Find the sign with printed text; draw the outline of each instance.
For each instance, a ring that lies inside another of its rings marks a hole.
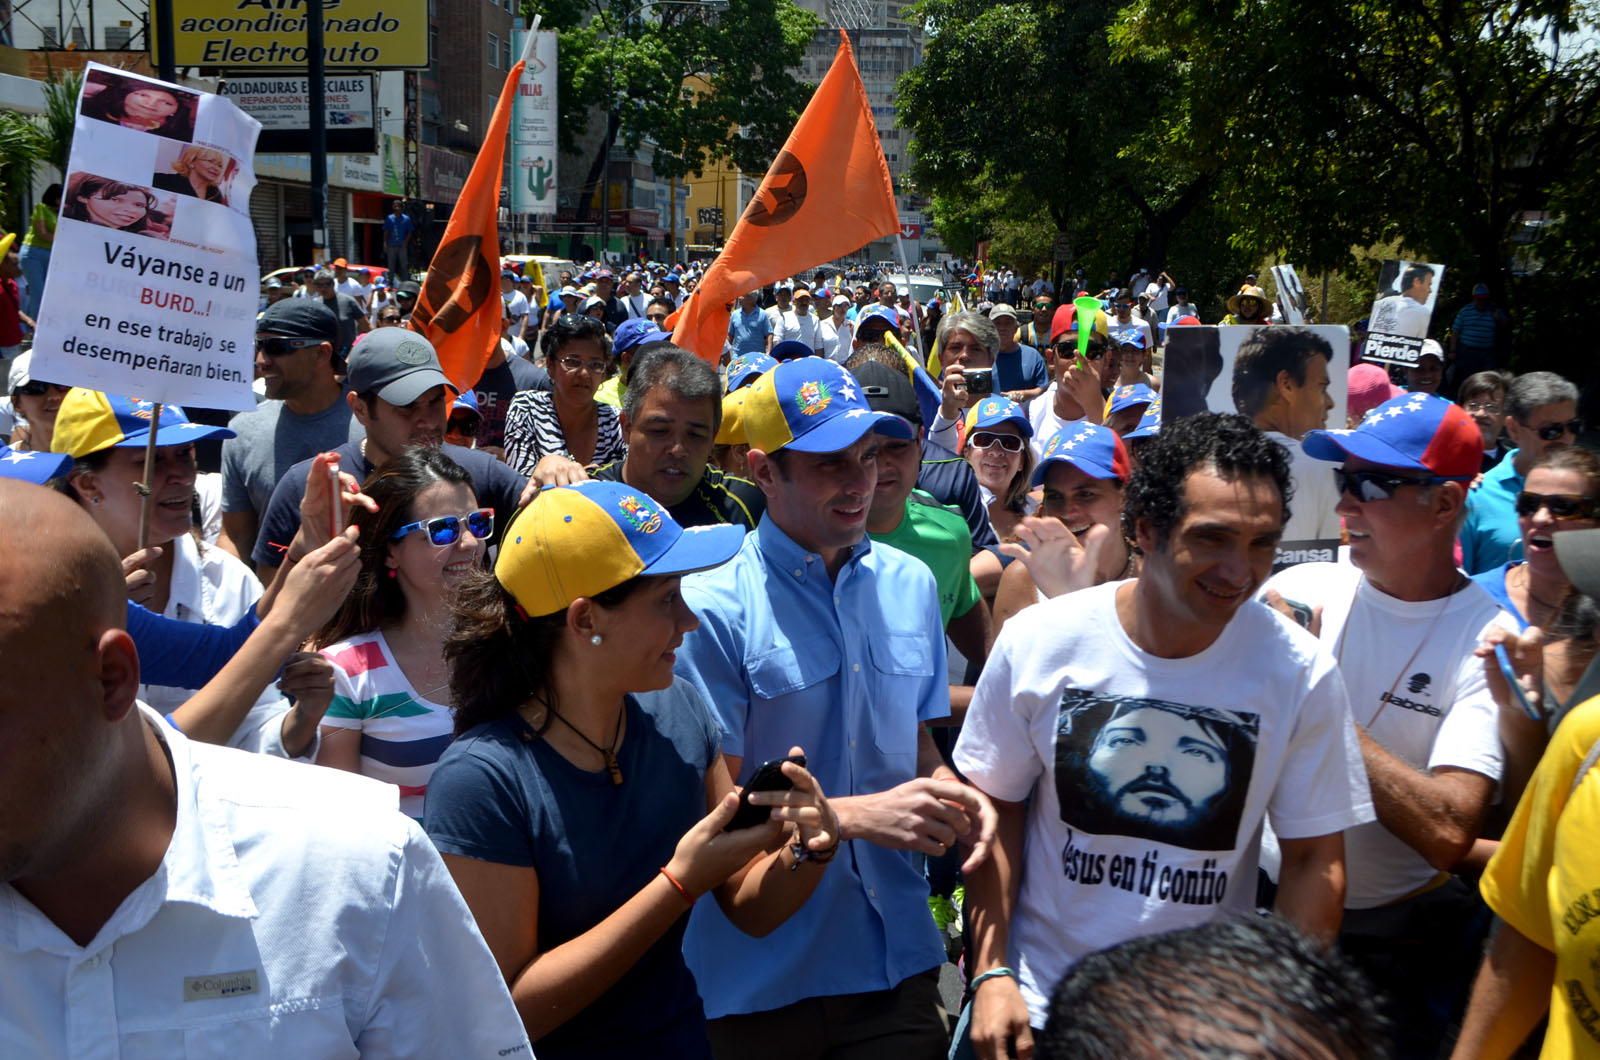
[[[1380,268],[1377,296],[1369,316],[1368,333],[1362,352],[1363,360],[1411,367],[1420,360],[1445,266],[1400,260],[1386,260]]]
[[[519,82],[513,108],[511,131],[512,168],[511,207],[514,212],[553,215],[557,212],[557,162],[559,151],[557,136],[558,92],[557,64],[558,54],[557,32],[539,30]],[[527,31],[519,29],[514,36],[517,49],[526,47]]]
[[[92,63],[85,70],[52,258],[38,318],[33,367],[40,378],[146,400],[221,409],[252,409],[253,343],[258,294],[256,239],[247,208],[256,180],[251,165],[260,124],[223,98]]]
[[[309,152],[309,81],[303,77],[262,77],[249,76],[225,80],[220,93],[263,125],[257,147],[261,153]],[[324,79],[325,142],[329,154],[355,154],[376,152],[377,143],[374,113],[373,79],[370,75],[329,77]]]
[[[304,70],[307,65],[307,29],[304,6],[299,0],[172,0],[175,65],[186,66]],[[429,65],[429,6],[427,0],[325,0],[323,17],[324,61],[328,70],[421,69]],[[154,2],[150,16],[153,61],[159,62],[155,29]]]
[[[1299,412],[1287,409],[1277,382],[1283,370],[1299,368],[1306,374],[1305,385],[1313,395],[1324,388],[1331,405],[1318,428],[1344,429],[1348,404],[1349,332],[1343,325],[1187,326],[1168,328],[1161,394],[1161,425],[1202,412],[1238,413],[1262,424],[1277,424],[1281,430],[1311,430],[1306,424],[1292,425],[1289,420]],[[1341,538],[1340,519],[1334,510],[1339,498],[1333,486],[1332,466],[1298,456],[1298,439],[1278,433],[1272,437],[1289,450],[1295,493],[1290,505],[1291,517],[1277,551],[1274,570],[1304,562],[1335,561]]]

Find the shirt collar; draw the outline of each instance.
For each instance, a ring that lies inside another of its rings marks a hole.
[[[758,546],[768,563],[793,576],[798,572],[799,581],[815,573],[824,583],[832,584],[820,555],[803,548],[773,522],[769,508],[762,516],[754,534]],[[864,535],[861,541],[854,545],[840,572],[841,576],[871,552],[872,540]]]

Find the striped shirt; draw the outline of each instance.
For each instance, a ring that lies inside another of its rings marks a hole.
[[[452,740],[453,719],[448,706],[421,698],[402,671],[380,631],[373,631],[325,647],[320,653],[334,664],[335,695],[323,720],[324,726],[354,730],[360,733],[360,774],[399,786],[401,811],[421,822],[427,783],[440,756]]]
[[[507,408],[504,429],[505,462],[524,475],[530,475],[540,460],[552,454],[571,456],[552,396],[549,392],[528,390],[518,393]],[[616,408],[601,402],[596,402],[598,421],[595,449],[588,466],[597,466],[622,457],[626,451]]]

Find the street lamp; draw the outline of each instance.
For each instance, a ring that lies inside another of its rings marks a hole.
[[[607,126],[603,144],[604,156],[602,163],[602,207],[601,244],[598,257],[602,265],[608,264],[605,256],[609,249],[610,189],[610,154],[613,144],[613,121],[620,127],[620,118],[616,116],[617,103],[614,88],[616,32],[613,31],[608,51],[607,74]],[[645,0],[645,2],[629,9],[621,15],[619,21],[624,25],[650,8],[664,6],[679,6],[722,9],[729,7],[729,0]],[[604,14],[606,10],[597,7],[597,13]]]

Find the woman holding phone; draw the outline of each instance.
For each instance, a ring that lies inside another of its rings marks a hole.
[[[623,484],[597,481],[542,490],[507,528],[494,571],[469,575],[457,596],[453,628],[446,645],[457,737],[432,773],[425,824],[501,968],[541,1060],[664,1057],[710,1060],[704,1009],[680,949],[687,912],[710,893],[729,918],[752,935],[768,934],[805,902],[838,848],[838,821],[810,773],[792,761],[775,768],[791,788],[746,795],[748,803],[771,812],[769,821],[728,830],[741,804],[720,751],[721,730],[691,685],[674,675],[675,650],[698,622],[678,592],[682,574],[724,563],[741,547],[743,529],[728,525],[685,532],[653,501]]]

